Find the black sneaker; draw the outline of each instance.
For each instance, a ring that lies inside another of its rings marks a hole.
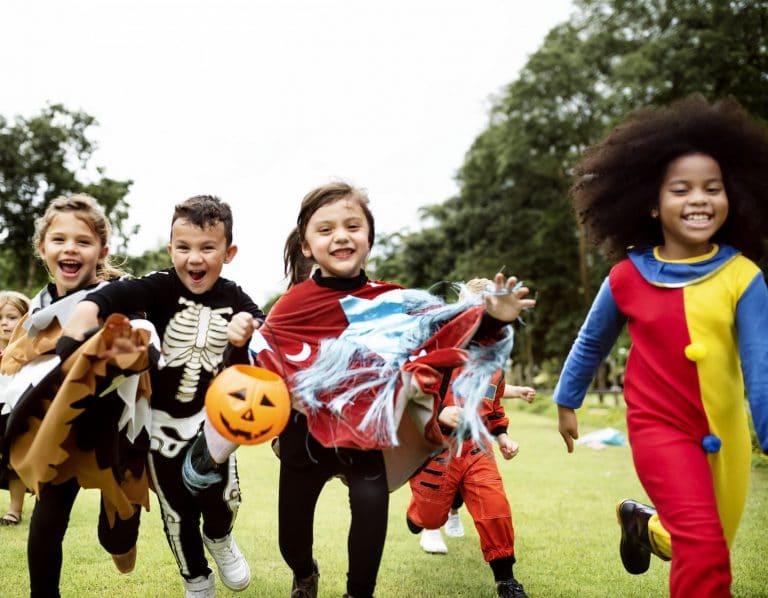
[[[291,598],[317,598],[318,589],[319,571],[317,561],[313,559],[313,573],[308,577],[298,580],[294,574],[291,594]]]
[[[632,500],[627,499],[618,503],[616,512],[619,524],[621,528],[620,555],[623,566],[628,573],[636,575],[644,573],[649,569],[651,554],[650,543],[648,537],[648,522],[655,511],[650,507]]]
[[[521,584],[516,579],[512,578],[508,580],[497,582],[496,587],[498,596],[502,598],[528,598]]]

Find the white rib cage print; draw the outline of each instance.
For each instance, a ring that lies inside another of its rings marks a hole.
[[[163,340],[163,351],[167,367],[184,367],[176,396],[176,400],[187,403],[193,400],[197,387],[202,369],[213,372],[222,359],[222,354],[227,343],[227,321],[222,314],[232,314],[232,307],[213,309],[181,297],[178,302],[187,307],[176,313],[167,326]]]

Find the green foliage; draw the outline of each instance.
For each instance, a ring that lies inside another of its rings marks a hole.
[[[122,264],[121,267],[128,273],[134,276],[139,277],[150,272],[162,270],[170,267],[172,263],[166,247],[163,246],[153,250],[148,250],[139,256],[128,256],[121,258],[116,258],[115,263]]]
[[[459,191],[456,196],[422,210],[423,230],[391,236],[375,263],[377,273],[407,285],[427,287],[440,280],[465,280],[479,275],[488,276],[504,264],[506,273],[518,275],[538,293],[538,307],[528,317],[528,346],[522,352],[516,347],[515,360],[537,364],[564,358],[609,265],[583,237],[575,221],[568,198],[571,168],[586,148],[597,141],[630,110],[649,103],[666,103],[697,91],[712,99],[734,94],[755,116],[768,117],[768,1],[681,0],[580,0],[570,21],[554,28],[505,92],[494,103],[486,129],[474,141],[458,174]]]
[[[121,181],[105,177],[103,169],[88,165],[96,148],[88,133],[97,123],[93,117],[83,112],[69,110],[58,103],[47,106],[37,114],[28,118],[16,117],[12,122],[0,115],[0,242],[3,248],[0,287],[23,290],[36,289],[45,282],[45,274],[42,268],[38,268],[32,245],[35,220],[43,214],[50,201],[59,195],[82,192],[94,195],[103,207],[113,226],[117,237],[125,240],[126,234],[122,227],[128,215],[128,205],[125,199],[132,182],[128,180]]]
[[[271,309],[277,301],[281,298],[284,293],[281,292],[271,296],[272,297],[268,298],[264,305],[260,305],[261,310],[267,315]]]

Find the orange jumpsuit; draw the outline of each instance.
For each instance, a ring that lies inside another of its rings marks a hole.
[[[481,549],[487,562],[506,557],[514,557],[514,533],[510,507],[491,444],[486,442],[484,448],[471,441],[465,441],[459,457],[451,447],[431,458],[419,472],[410,479],[412,498],[407,511],[407,518],[420,527],[436,530],[446,522],[456,492],[460,491],[480,537]],[[492,378],[480,413],[490,433],[495,436],[506,432],[508,423],[501,401],[504,390],[503,372],[499,371]],[[452,393],[448,383],[441,408],[462,403]],[[457,368],[449,374],[451,383],[461,370]],[[446,435],[451,431],[443,430]]]

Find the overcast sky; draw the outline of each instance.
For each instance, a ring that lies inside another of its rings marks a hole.
[[[3,0],[0,4],[0,57],[0,112],[6,117],[34,115],[49,101],[92,114],[100,125],[91,133],[99,148],[93,164],[105,167],[107,176],[135,181],[130,193],[131,223],[142,225],[130,248],[134,254],[167,243],[173,206],[193,194],[216,194],[233,206],[238,254],[223,274],[239,283],[260,303],[284,288],[282,248],[304,194],[317,185],[340,178],[367,189],[379,232],[418,228],[417,207],[443,201],[457,192],[454,178],[472,141],[485,127],[491,102],[516,75],[552,27],[568,19],[572,9],[570,0],[159,0]]]

